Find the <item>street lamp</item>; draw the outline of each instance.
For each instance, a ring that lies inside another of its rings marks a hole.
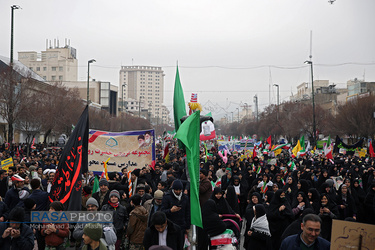
[[[273,86],[277,87],[277,122],[279,119],[279,85],[277,84],[273,84]]]
[[[93,59],[92,59],[88,61],[88,70],[87,75],[88,73],[87,78],[87,104],[88,106],[90,102],[89,99],[89,80],[90,74],[89,76],[90,64],[97,61]]]
[[[244,103],[246,110],[246,119],[248,119],[248,103]]]
[[[10,60],[10,65],[12,68],[13,60],[13,39],[14,27],[13,29],[14,23],[14,10],[17,9],[21,9],[21,7],[17,5],[12,5],[11,8],[11,43]]]
[[[238,110],[238,122],[239,124],[240,120],[239,108],[235,108]]]
[[[316,146],[316,129],[315,112],[315,99],[313,77],[313,63],[310,55],[310,61],[308,61],[308,60],[303,63],[308,64],[310,64],[311,74],[311,78],[312,96],[313,114],[313,145]]]

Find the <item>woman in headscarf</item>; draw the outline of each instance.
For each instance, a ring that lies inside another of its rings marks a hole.
[[[292,210],[295,216],[295,218],[298,218],[306,208],[311,208],[311,206],[307,198],[307,197],[304,192],[300,191],[299,193],[298,191],[296,198],[292,204]]]
[[[270,205],[271,200],[272,200],[275,193],[272,191],[267,191],[264,198],[264,205],[266,209],[267,213]]]
[[[268,209],[267,216],[269,223],[271,232],[272,246],[275,249],[279,249],[281,242],[280,238],[282,234],[285,229],[291,222],[295,218],[290,205],[285,196],[285,192],[282,190],[278,190],[275,194],[272,200]]]
[[[320,195],[316,188],[310,188],[308,191],[308,192],[307,196],[311,207],[317,215],[319,213],[320,205]]]
[[[254,217],[254,212],[253,207],[261,203],[261,195],[257,192],[255,192],[251,194],[249,192],[248,200],[248,204],[246,208],[246,212],[244,217],[246,218],[246,232],[248,231],[251,225],[251,222]],[[245,234],[245,238],[244,247],[246,248],[248,241],[248,235]]]
[[[306,180],[302,179],[300,179],[297,183],[297,188],[298,192],[302,192],[301,191],[305,194],[309,193],[308,192],[309,187],[310,189],[308,182]]]
[[[221,181],[221,186],[222,190],[226,190],[228,186],[233,184],[233,182],[232,173],[230,168],[228,168],[226,169],[227,173],[226,174],[222,176]]]
[[[366,222],[365,218],[364,209],[363,205],[365,200],[366,194],[365,192],[360,185],[358,178],[353,181],[352,188],[352,195],[355,201],[355,203],[357,210],[357,221],[362,222]]]
[[[239,200],[240,215],[243,216],[245,212],[246,206],[246,200],[247,190],[247,186],[240,182],[242,181],[240,179],[237,175],[233,177],[233,186]]]
[[[321,206],[319,210],[319,216],[322,220],[321,231],[320,236],[325,239],[329,241],[330,241],[331,235],[332,224],[332,220],[338,218],[339,214],[337,207],[337,206],[334,202],[330,200],[330,196],[325,193],[321,195],[321,202],[320,204]]]
[[[290,204],[293,200],[293,198],[297,193],[298,192],[297,183],[293,178],[294,177],[289,176],[287,179],[287,182],[283,188],[282,188],[285,192],[287,199],[289,202]]]
[[[228,186],[228,187],[225,193],[225,198],[232,209],[236,214],[239,214],[240,212],[239,205],[239,201],[234,188],[233,186]]]
[[[319,189],[324,182],[325,184],[325,181],[329,178],[328,173],[329,172],[325,169],[323,169],[321,175],[320,175],[318,180],[317,182],[317,186]]]
[[[223,233],[226,229],[226,225],[221,219],[218,213],[217,212],[217,208],[215,203],[212,199],[208,199],[204,204],[202,208],[202,216],[203,230],[199,228],[198,229],[198,249],[207,249],[209,244],[209,237],[217,236],[218,235]]]
[[[277,184],[278,185],[278,189],[282,189],[284,186],[284,184],[282,180],[281,181],[281,176],[280,174],[276,174],[273,180],[273,184]]]
[[[339,219],[344,220],[348,217],[352,217],[352,218],[356,219],[357,213],[357,211],[354,200],[352,196],[349,192],[348,188],[346,184],[342,184],[339,189],[338,193],[339,193],[337,197],[336,198],[336,202],[339,212]]]
[[[235,213],[228,203],[226,199],[224,197],[222,191],[220,187],[215,187],[211,197],[212,200],[215,201],[217,209],[217,213],[218,213],[220,218],[222,214],[232,214],[238,216],[236,217],[240,217],[240,215]]]
[[[253,207],[254,216],[255,215],[251,222],[251,226],[250,226],[249,230],[246,230],[248,238],[249,238],[248,243],[246,248],[247,250],[254,249],[261,249],[270,250],[272,249],[271,238],[271,234],[269,228],[269,224],[267,218],[265,209],[263,205],[262,204],[258,204]]]

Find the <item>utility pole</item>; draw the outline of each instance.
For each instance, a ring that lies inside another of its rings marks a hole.
[[[14,10],[16,9],[20,9],[20,6],[16,5],[12,5],[11,8],[11,43],[10,60],[10,65],[12,68],[13,62],[13,48],[14,32]]]

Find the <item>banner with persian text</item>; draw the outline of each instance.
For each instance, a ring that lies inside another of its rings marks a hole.
[[[102,172],[104,169],[104,163],[108,160],[107,164],[108,172],[112,172],[115,171],[120,172],[123,167],[127,167],[130,171],[136,168],[142,168],[146,166],[154,167],[155,163],[155,134],[154,130],[131,131],[119,132],[110,132],[94,130],[90,130],[89,135],[88,165],[90,171]]]

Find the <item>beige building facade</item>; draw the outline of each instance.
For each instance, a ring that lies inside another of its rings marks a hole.
[[[149,66],[122,66],[119,75],[119,104],[120,110],[123,106],[125,111],[137,115],[140,107],[142,112],[146,108],[151,115],[150,119],[154,124],[156,120],[161,122],[159,123],[166,123],[169,121],[165,117],[168,112],[164,109],[167,109],[163,106],[164,96],[164,72],[161,67]]]
[[[50,47],[40,53],[33,51],[18,52],[18,60],[25,65],[31,70],[36,73],[40,76],[46,81],[50,82],[57,81],[77,81],[78,77],[78,61],[76,57],[76,49],[67,45],[61,48],[57,47]]]

